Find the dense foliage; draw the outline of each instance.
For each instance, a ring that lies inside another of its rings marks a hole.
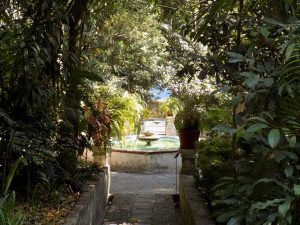
[[[219,182],[220,178],[225,176],[229,176],[231,172],[230,169],[230,160],[231,142],[230,138],[223,138],[215,136],[207,140],[202,140],[197,143],[196,148],[196,160],[197,168],[199,168],[200,180],[200,187],[204,188],[204,192],[206,197],[210,203],[214,200],[214,194],[213,189],[218,182]]]
[[[145,103],[134,91],[145,97],[151,96],[147,92],[154,85],[163,85],[169,78],[173,64],[164,59],[170,54],[166,50],[167,40],[162,33],[157,11],[147,3],[138,1],[103,1],[99,2],[86,0],[65,1],[29,1],[15,0],[1,2],[0,23],[0,147],[0,168],[1,194],[6,195],[11,189],[25,194],[27,200],[33,199],[34,190],[49,186],[50,193],[60,185],[65,185],[74,190],[78,189],[77,180],[71,178],[76,175],[78,166],[78,157],[90,143],[90,139],[94,137],[94,144],[98,144],[112,136],[122,137],[128,130],[124,129],[129,124],[129,131],[134,130]],[[115,79],[119,85],[112,90],[111,82]]]
[[[226,178],[214,188],[216,196],[214,204],[219,214],[217,219],[220,223],[235,224],[300,224],[300,183],[299,179],[300,117],[299,35],[299,2],[295,0],[240,0],[166,1],[154,0],[144,1],[36,0],[5,0],[0,3],[0,189],[3,196],[13,189],[21,193],[26,193],[27,200],[34,199],[37,190],[47,190],[49,199],[56,196],[55,191],[62,187],[72,191],[79,189],[75,176],[79,172],[78,156],[89,143],[89,138],[93,138],[96,144],[101,144],[113,135],[120,136],[124,134],[127,121],[134,128],[142,111],[143,100],[134,93],[139,92],[146,100],[152,86],[168,86],[175,97],[199,99],[206,116],[202,123],[207,131],[220,122],[224,125],[213,128],[214,132],[221,132],[232,136],[230,160],[224,155],[223,160],[230,161],[231,176]],[[214,96],[208,96],[213,91],[214,95],[232,96],[232,125],[228,126],[229,112],[224,104]],[[109,89],[112,80],[117,78],[119,85],[113,90]],[[202,156],[208,158],[209,151],[204,151]],[[215,104],[220,104],[224,110],[219,109]]]
[[[231,102],[233,108],[234,116],[232,127],[217,127],[216,130],[233,135],[231,158],[231,166],[235,176],[225,178],[218,186],[215,204],[220,214],[217,220],[229,224],[299,224],[299,180],[298,176],[299,162],[299,104],[299,75],[297,70],[299,63],[298,15],[299,5],[298,1],[249,1],[245,0],[233,1],[219,1],[202,1],[199,5],[198,12],[190,17],[190,23],[185,27],[185,31],[195,40],[207,46],[208,54],[201,60],[203,67],[204,73],[216,79],[222,93],[231,93],[234,97]]]
[[[19,181],[25,184],[28,198],[35,185],[39,183],[58,183],[63,176],[57,176],[61,173],[67,172],[68,168],[64,168],[63,162],[65,154],[75,153],[78,148],[77,144],[70,133],[65,130],[68,121],[63,119],[65,115],[62,111],[64,107],[63,98],[64,83],[68,74],[62,63],[66,59],[65,48],[66,40],[61,26],[66,20],[67,1],[55,1],[31,4],[24,1],[3,1],[0,18],[1,24],[1,45],[0,96],[0,122],[1,126],[0,137],[0,153],[1,165],[0,170],[2,186],[1,190],[5,195],[12,182],[13,177],[18,174]]]

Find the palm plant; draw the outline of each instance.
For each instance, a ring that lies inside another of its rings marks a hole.
[[[170,97],[166,100],[161,102],[159,102],[158,109],[159,111],[167,116],[173,116],[177,114],[177,112],[181,110],[182,108],[182,103],[178,98],[174,97]]]

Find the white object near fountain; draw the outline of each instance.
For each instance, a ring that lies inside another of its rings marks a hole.
[[[153,119],[145,120],[144,123],[144,127],[143,132],[149,132],[153,133],[157,135],[165,135],[166,133],[166,121],[165,119],[155,118],[151,118]]]

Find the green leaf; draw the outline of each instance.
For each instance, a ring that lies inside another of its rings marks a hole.
[[[276,162],[280,162],[287,157],[293,160],[294,161],[298,161],[298,157],[295,153],[287,151],[280,151],[276,153],[275,158]]]
[[[286,217],[287,214],[290,209],[291,200],[289,199],[287,200],[283,203],[284,204],[279,205],[278,210],[280,214],[284,217]]]
[[[291,136],[293,137],[287,138],[287,140],[289,143],[290,147],[294,148],[296,145],[296,136]]]
[[[240,76],[248,78],[252,78],[256,76],[256,74],[252,72],[244,72],[240,73]]]
[[[261,28],[261,34],[265,37],[267,38],[269,36],[270,32],[267,28]]]
[[[268,142],[271,147],[274,148],[277,146],[280,140],[280,131],[277,129],[271,129],[271,131],[269,133],[268,138]]]
[[[265,78],[267,79],[263,79],[263,82],[265,86],[269,87],[274,83],[274,79],[272,78]]]
[[[254,116],[256,117],[252,117],[247,120],[253,120],[262,122],[266,124],[268,124],[268,121],[262,117]]]
[[[245,61],[243,59],[231,58],[227,61],[230,63],[234,63],[241,62]]]
[[[278,213],[271,213],[273,214],[269,214],[269,217],[268,215],[267,220],[265,224],[272,224],[274,222],[278,215]]]
[[[233,52],[229,52],[228,50],[227,55],[234,59],[241,59],[242,61],[245,60],[245,57],[242,55],[238,53]]]
[[[21,163],[26,166],[28,165],[26,159],[22,156],[20,157],[13,163],[9,172],[9,175],[6,177],[3,190],[3,194],[6,195],[12,181],[14,177],[15,173],[17,169]]]
[[[268,125],[260,123],[258,124],[254,124],[247,128],[247,132],[256,132],[260,130],[268,127]]]
[[[240,101],[242,97],[239,95],[236,96],[232,99],[230,103],[231,105],[231,107],[235,107]]]
[[[242,219],[240,216],[235,216],[237,217],[232,217],[227,223],[227,225],[240,225],[240,223]]]
[[[284,170],[284,172],[287,177],[291,177],[293,174],[294,169],[293,168],[292,166],[287,166]]]
[[[291,192],[290,188],[288,186],[281,182],[275,179],[271,178],[264,178],[260,179],[256,181],[253,183],[251,193],[252,193],[254,187],[259,184],[262,183],[270,183],[274,182],[275,183],[285,191],[287,192]]]
[[[251,88],[254,88],[261,80],[260,78],[256,77],[252,77],[247,79],[244,81],[244,83],[245,85]]]
[[[298,196],[300,195],[300,185],[294,184],[293,190],[295,195]]]
[[[269,200],[265,202],[257,202],[251,205],[250,210],[252,211],[256,211],[268,208],[269,207],[273,207],[278,205],[278,203],[280,203],[284,201],[284,199],[276,199],[272,200]]]

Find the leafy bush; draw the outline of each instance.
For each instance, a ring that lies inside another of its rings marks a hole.
[[[217,126],[222,124],[223,125],[230,125],[232,121],[232,112],[231,108],[228,107],[229,104],[224,105],[226,104],[218,106],[214,105],[208,108],[207,113],[207,117],[203,120],[202,124],[202,128],[204,132],[210,132]]]
[[[15,194],[13,191],[13,193],[3,198],[0,198],[0,224],[3,225],[22,225],[24,220],[24,216],[20,212],[16,212],[15,207]]]
[[[224,177],[215,189],[217,197],[213,204],[219,208],[217,221],[229,224],[246,225],[262,224],[267,225],[300,225],[299,202],[300,191],[299,180],[299,155],[299,124],[300,116],[299,112],[300,98],[299,86],[300,80],[297,68],[299,64],[299,39],[294,39],[295,31],[298,35],[300,26],[279,21],[273,19],[264,21],[263,28],[277,33],[276,38],[270,36],[275,48],[271,51],[276,55],[270,57],[269,49],[259,43],[253,43],[248,51],[251,52],[253,48],[259,49],[260,53],[259,57],[254,57],[248,53],[244,55],[228,52],[231,62],[238,62],[245,66],[240,79],[246,91],[239,92],[232,102],[237,107],[238,102],[245,104],[245,109],[235,117],[235,122],[240,126],[232,129],[237,141],[233,144],[237,146],[236,156],[238,160],[233,165],[236,170],[233,177]],[[263,29],[257,35],[263,35]],[[283,28],[287,33],[280,33]],[[252,59],[251,65],[246,64]],[[284,49],[278,46],[285,46]]]
[[[197,148],[197,166],[200,170],[200,181],[201,185],[204,189],[209,201],[213,200],[212,199],[212,189],[217,182],[221,177],[226,176],[230,173],[230,159],[231,141],[232,140],[218,137],[214,137],[207,140],[203,140],[197,143],[196,150]]]

